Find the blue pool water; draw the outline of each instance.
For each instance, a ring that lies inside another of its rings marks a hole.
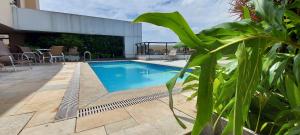
[[[171,71],[179,71],[180,69],[181,68],[160,65],[154,64],[150,64],[138,62],[130,61],[116,61],[114,62],[90,62],[89,64],[98,77],[109,92],[113,92],[126,90],[146,87],[163,85],[173,77],[176,73]],[[178,80],[181,81],[183,80]]]

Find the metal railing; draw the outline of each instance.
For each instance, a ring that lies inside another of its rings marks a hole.
[[[172,47],[174,50],[174,45],[178,42],[141,42],[136,44],[136,55],[167,55],[171,49]],[[180,53],[186,55],[190,53],[188,48],[184,47],[180,47],[182,48],[176,48],[179,54]],[[154,48],[158,48],[158,45],[160,48],[155,50]]]
[[[86,60],[86,55],[89,55],[89,61],[91,61],[91,56],[92,58],[91,54],[92,56],[91,52],[87,51],[85,51],[84,54],[84,63]]]

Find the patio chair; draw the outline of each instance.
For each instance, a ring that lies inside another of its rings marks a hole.
[[[65,59],[69,61],[79,61],[80,59],[78,49],[78,47],[71,47],[73,48],[69,48],[67,54],[67,56],[65,56]]]
[[[4,66],[7,65],[11,65],[13,68],[15,72],[16,70],[16,69],[15,65],[18,64],[24,65],[26,62],[29,66],[31,70],[31,61],[30,61],[28,56],[26,54],[16,53],[11,53],[7,47],[6,47],[2,41],[0,41],[0,64],[1,62]]]
[[[35,63],[40,62],[41,62],[40,55],[36,52],[32,51],[31,48],[22,46],[18,46],[22,53],[27,55],[29,58],[29,59],[34,61]]]
[[[177,49],[174,49],[170,50],[170,51],[167,56],[167,59],[170,60],[176,60],[177,53]]]
[[[51,49],[49,53],[49,61],[52,63],[57,62],[57,58],[62,58],[62,59],[65,64],[65,57],[63,51],[64,46],[53,46],[49,49]]]
[[[0,68],[1,70],[4,66],[4,64],[2,63],[0,63]]]
[[[68,55],[77,56],[79,55],[78,48],[79,47],[71,47],[73,48],[69,48],[68,53]]]

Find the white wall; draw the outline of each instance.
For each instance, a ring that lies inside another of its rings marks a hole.
[[[11,0],[0,0],[0,23],[10,27],[12,26],[12,11],[10,3],[13,1]]]
[[[125,55],[127,58],[131,58],[135,57],[135,51],[136,49],[135,44],[142,41],[142,24],[135,24],[131,22],[111,19],[94,17],[77,15],[45,11],[19,8],[13,8],[13,27],[18,30],[34,31],[49,32],[72,33],[82,34],[103,35],[120,36],[124,36],[125,51]]]

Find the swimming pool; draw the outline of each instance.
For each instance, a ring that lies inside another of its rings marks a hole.
[[[173,77],[176,73],[171,71],[178,71],[181,69],[176,67],[175,67],[144,63],[140,62],[130,61],[115,61],[113,62],[90,62],[89,64],[91,67],[103,84],[108,91],[109,92],[113,92],[126,90],[140,88],[163,85]],[[182,81],[181,79],[178,81]]]

